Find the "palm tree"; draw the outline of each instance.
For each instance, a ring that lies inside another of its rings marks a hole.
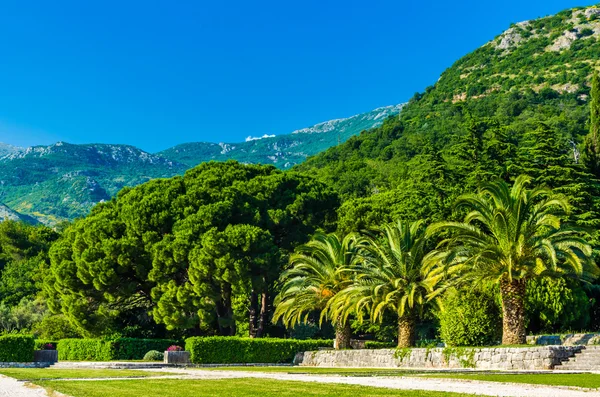
[[[326,235],[317,233],[311,241],[297,249],[290,259],[290,268],[281,275],[282,289],[275,301],[276,308],[273,319],[275,324],[280,318],[286,326],[292,327],[299,323],[306,323],[311,313],[317,310],[321,310],[321,322],[327,317],[326,308],[329,301],[340,291],[352,282],[353,274],[347,270],[352,268],[358,257],[358,236],[354,234],[347,235],[342,240],[335,234]],[[333,318],[336,331],[336,340],[335,347],[339,349],[350,348],[351,331],[349,323],[344,323]]]
[[[568,212],[569,205],[566,199],[545,188],[526,189],[531,179],[526,176],[519,176],[512,187],[500,180],[486,184],[477,194],[462,195],[457,202],[457,208],[469,211],[462,222],[442,222],[429,226],[428,236],[442,232],[450,232],[449,237],[441,242],[438,251],[431,254],[429,258],[431,262],[443,263],[457,275],[456,280],[474,285],[479,284],[494,284],[499,286],[503,315],[503,344],[522,344],[526,342],[524,301],[527,281],[534,278],[573,276],[584,280],[595,277],[599,270],[591,259],[592,249],[583,237],[580,229],[561,223],[560,217]]]
[[[347,321],[347,315],[356,314],[360,320],[365,314],[374,322],[381,322],[386,311],[391,310],[398,315],[398,347],[414,346],[416,322],[427,302],[436,295],[436,288],[443,275],[437,268],[423,266],[426,250],[424,221],[419,221],[409,224],[398,221],[384,226],[367,236],[365,242],[366,251],[362,254],[363,258],[355,269],[357,273],[355,282],[336,295],[330,303],[330,310],[333,315]]]

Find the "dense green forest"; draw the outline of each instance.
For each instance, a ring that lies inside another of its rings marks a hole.
[[[297,294],[293,268],[322,248],[329,253],[320,262],[343,263],[357,240],[367,245],[366,252],[394,251],[391,235],[425,238],[427,225],[468,223],[469,208],[454,205],[461,196],[521,183],[533,192],[542,188],[560,210],[539,227],[571,232],[576,254],[567,249],[557,257],[576,268],[589,247],[596,262],[600,259],[600,85],[596,72],[600,65],[600,8],[566,10],[556,15],[516,25],[448,68],[435,85],[414,96],[398,116],[390,117],[378,128],[363,132],[285,172],[270,166],[240,164],[234,161],[204,163],[180,176],[152,180],[134,188],[124,188],[113,198],[95,206],[89,215],[55,230],[12,222],[0,224],[0,306],[3,331],[32,330],[50,338],[72,335],[90,336],[179,337],[184,335],[329,336],[346,330],[329,326],[345,317],[354,335],[388,341],[398,338],[398,319],[388,310],[361,317],[361,306],[352,304],[355,294],[342,301],[330,299],[354,281],[343,277],[322,278],[345,286],[324,288],[320,281],[312,287],[319,299],[304,301],[304,312],[275,313],[276,306]],[[600,330],[600,286],[591,277],[536,269],[532,261],[517,286],[523,290],[524,329],[517,331],[531,333]],[[449,338],[448,330],[458,326],[453,320],[476,312],[484,330],[497,331],[502,309],[508,304],[501,293],[506,285],[499,281],[478,289],[458,284],[440,290],[439,305],[428,305],[435,288],[422,290],[419,316],[411,314],[406,345],[413,339]],[[420,262],[441,243],[447,245],[446,255],[461,246],[455,237],[466,231],[447,227],[415,249],[407,249]],[[475,335],[467,344],[493,343],[498,337]],[[369,280],[383,279],[374,259]],[[419,268],[414,274],[426,280],[438,282],[435,271],[425,277]],[[482,217],[475,226],[490,232]],[[360,231],[361,239],[347,239]],[[390,225],[401,220],[396,232]],[[395,312],[402,318],[404,309]]]

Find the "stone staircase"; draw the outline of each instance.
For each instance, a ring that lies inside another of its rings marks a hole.
[[[600,371],[600,346],[587,345],[583,347],[583,349],[572,357],[565,361],[560,365],[555,366],[554,370],[592,371]]]

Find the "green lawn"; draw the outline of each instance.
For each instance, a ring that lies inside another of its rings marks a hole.
[[[408,374],[423,373],[423,371],[419,371],[407,369],[379,368],[338,368],[312,367],[271,366],[234,366],[230,367],[206,367],[200,368],[201,370],[228,371],[264,372],[299,374],[328,374],[352,376],[403,376]],[[195,369],[191,368],[188,370],[192,371]]]
[[[418,376],[433,378],[441,378],[462,379],[483,381],[520,383],[559,386],[571,386],[587,388],[600,388],[600,374],[560,374],[555,373],[535,374],[509,374],[493,373],[479,374],[467,373],[459,374],[461,373],[447,374],[438,373],[436,374],[423,374]]]
[[[441,371],[431,371],[425,372],[417,370],[403,369],[354,368],[328,368],[306,367],[217,367],[210,370],[226,370],[260,372],[274,372],[296,374],[322,374],[352,376],[413,376],[437,378],[462,379],[495,382],[505,382],[561,386],[571,386],[587,388],[600,388],[600,374],[570,374],[552,373],[530,374],[504,374],[498,371],[492,371],[484,373],[452,373]]]
[[[310,396],[341,397],[473,397],[464,394],[437,392],[415,391],[401,391],[369,387],[301,382],[280,381],[261,379],[225,379],[223,380],[130,380],[108,381],[43,381],[35,383],[50,390],[63,393],[76,397],[173,397],[270,397],[305,397]]]
[[[50,368],[44,369],[15,369],[0,369],[0,374],[5,375],[20,380],[25,380],[34,381],[42,379],[54,379],[77,378],[95,378],[140,377],[168,375],[173,375],[169,373],[155,372],[149,372],[137,370],[96,369],[54,369]]]

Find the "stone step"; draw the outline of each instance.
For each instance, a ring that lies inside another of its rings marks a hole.
[[[583,357],[579,358],[573,358],[568,361],[569,362],[586,363],[595,364],[599,364],[600,366],[600,360],[594,359],[592,359],[588,357]]]
[[[576,371],[596,371],[600,369],[600,367],[598,366],[586,366],[583,365],[579,366],[568,366],[570,367],[557,366],[554,368],[555,370]]]

